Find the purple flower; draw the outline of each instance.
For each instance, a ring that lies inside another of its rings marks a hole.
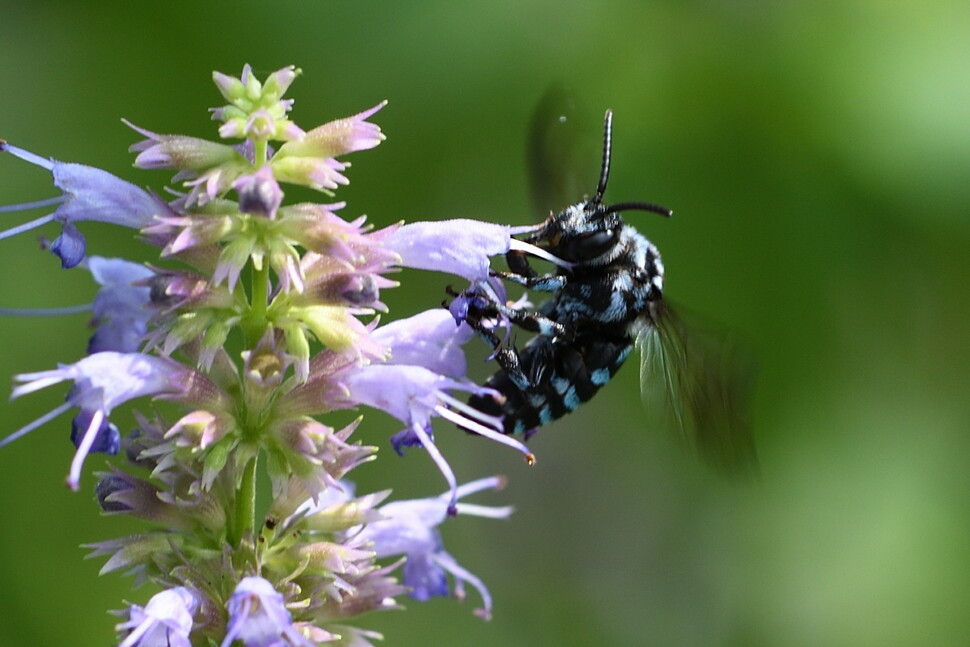
[[[138,351],[147,329],[147,320],[152,314],[146,307],[150,300],[150,287],[135,284],[155,277],[155,272],[143,265],[125,260],[93,256],[87,259],[86,265],[95,280],[101,287],[93,303],[93,325],[97,328],[88,345],[88,354],[106,351],[132,353]]]
[[[512,227],[466,219],[455,219],[442,221],[415,222],[403,225],[386,236],[384,245],[401,256],[400,264],[405,267],[444,272],[463,277],[471,282],[486,281],[490,275],[490,257],[505,253],[511,250],[523,251],[562,266],[569,264],[532,245],[515,239],[513,235],[531,231],[534,227]]]
[[[96,281],[101,287],[92,303],[65,307],[29,309],[0,308],[0,315],[11,316],[57,316],[93,311],[91,325],[96,329],[88,345],[88,354],[109,350],[121,352],[136,352],[140,346],[147,329],[147,321],[151,314],[146,308],[150,300],[150,288],[134,285],[135,282],[143,281],[155,276],[155,272],[142,265],[123,260],[93,256],[82,261],[81,266],[89,270]]]
[[[464,597],[464,584],[468,583],[477,589],[483,600],[483,608],[475,612],[488,620],[491,614],[492,601],[488,590],[479,578],[465,569],[445,550],[437,527],[450,515],[453,505],[456,513],[499,519],[509,518],[513,507],[495,507],[461,503],[452,504],[453,492],[446,492],[436,497],[392,502],[376,509],[384,519],[366,524],[357,537],[371,541],[378,558],[400,555],[408,557],[403,569],[403,582],[412,589],[410,596],[423,602],[433,596],[444,596],[449,594],[447,574],[455,578],[454,593],[460,599]],[[501,476],[480,479],[463,485],[455,493],[460,498],[487,489],[499,489],[505,485]]]
[[[457,481],[450,466],[435,445],[431,422],[434,417],[443,418],[463,429],[517,449],[532,464],[534,457],[520,440],[502,433],[502,419],[477,411],[449,393],[454,391],[495,396],[495,391],[464,379],[465,359],[460,345],[471,336],[467,327],[457,327],[447,310],[442,309],[427,312],[374,329],[365,339],[376,348],[386,349],[390,356],[382,364],[376,355],[371,354],[371,363],[363,364],[347,353],[322,352],[310,362],[307,381],[280,398],[275,405],[276,415],[289,416],[307,415],[362,405],[381,410],[395,417],[407,426],[390,441],[396,452],[402,455],[405,447],[418,446],[425,448],[453,491],[457,492]]]
[[[200,606],[195,594],[187,587],[177,587],[172,589],[165,590],[153,596],[144,608],[133,604],[128,611],[129,620],[116,626],[117,632],[128,632],[125,638],[118,647],[191,647],[189,636],[193,622],[192,618]]]
[[[285,606],[283,596],[266,580],[260,577],[246,577],[240,581],[227,604],[229,619],[226,636],[220,647],[229,647],[233,642],[238,640],[246,647],[316,647],[315,643],[305,637],[294,627],[291,615]]]
[[[117,431],[108,421],[111,411],[117,406],[131,399],[147,395],[184,392],[187,387],[190,370],[173,360],[135,353],[101,352],[89,356],[73,364],[63,365],[54,370],[15,375],[14,379],[22,384],[14,389],[11,397],[15,398],[66,380],[75,382],[64,404],[0,441],[1,447],[46,423],[72,407],[80,408],[72,435],[77,448],[67,480],[68,487],[78,489],[81,468],[88,453],[92,451],[117,452]]]
[[[423,312],[408,318],[389,323],[374,330],[370,338],[389,349],[390,355],[388,364],[421,366],[440,375],[458,378],[466,374],[466,360],[462,345],[472,338],[474,333],[469,326],[456,326],[455,321],[447,310],[441,308]]]
[[[535,458],[521,441],[502,433],[501,419],[480,412],[449,394],[448,391],[461,391],[475,394],[496,396],[494,390],[473,383],[444,376],[421,366],[409,365],[372,364],[351,370],[342,380],[349,391],[348,399],[357,404],[362,404],[388,413],[407,425],[405,429],[392,437],[391,442],[396,452],[403,455],[404,447],[421,446],[427,451],[451,488],[452,498],[448,509],[452,511],[457,500],[457,481],[452,469],[435,444],[431,423],[432,418],[441,417],[469,432],[478,434],[514,448],[523,453],[531,465]]]
[[[93,220],[139,229],[149,224],[154,217],[170,214],[169,207],[158,198],[142,189],[103,170],[75,163],[65,163],[45,159],[0,140],[0,151],[6,151],[21,159],[51,171],[55,186],[63,191],[60,197],[37,202],[0,208],[2,212],[58,205],[53,213],[0,233],[0,239],[10,237],[54,221],[62,223],[62,233],[51,245],[50,250],[59,257],[64,268],[75,267],[83,258],[87,247],[84,237],[73,224],[78,221]]]
[[[445,272],[466,278],[470,281],[485,280],[489,277],[490,257],[509,251],[512,240],[510,227],[464,219],[433,222],[416,222],[403,225],[385,238],[385,246],[394,251],[401,257],[400,264],[405,267]]]

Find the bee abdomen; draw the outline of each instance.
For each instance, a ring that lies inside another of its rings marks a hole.
[[[542,344],[529,343],[520,354],[520,362],[525,373],[534,377],[535,383],[525,390],[517,386],[503,369],[487,380],[486,385],[502,394],[504,401],[500,402],[489,396],[473,396],[468,400],[471,406],[489,415],[503,416],[505,434],[526,433],[574,411],[583,403],[591,399],[599,389],[609,381],[631,353],[633,345],[629,337],[601,337],[591,334],[566,342],[554,342],[542,349]]]

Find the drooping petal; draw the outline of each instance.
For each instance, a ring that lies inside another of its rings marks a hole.
[[[442,397],[449,389],[473,393],[492,393],[491,389],[468,382],[447,377],[420,366],[380,364],[372,364],[349,371],[343,380],[351,394],[350,398],[358,404],[363,404],[383,411],[408,424],[417,423],[425,426],[436,414],[436,409],[442,402]]]
[[[509,446],[523,454],[527,463],[532,465],[536,459],[522,441],[502,433],[502,419],[484,414],[451,396],[448,391],[495,395],[495,390],[466,381],[450,378],[420,366],[407,365],[372,364],[348,370],[341,380],[347,389],[349,402],[367,406],[384,411],[405,423],[406,429],[391,438],[392,444],[399,455],[405,446],[420,446],[426,450],[451,488],[452,495],[449,509],[453,509],[457,499],[457,487],[454,472],[435,444],[431,427],[432,418],[441,417],[463,429]]]
[[[193,622],[192,618],[200,606],[197,596],[187,587],[178,587],[165,590],[153,596],[144,608],[133,604],[128,611],[128,620],[117,625],[116,630],[120,633],[124,632],[127,634],[118,647],[191,647],[190,633]]]
[[[379,557],[407,555],[404,571],[404,583],[412,588],[411,596],[422,601],[434,596],[448,595],[447,574],[451,574],[456,582],[454,589],[456,596],[461,597],[464,583],[468,583],[478,590],[485,606],[477,612],[487,619],[491,612],[491,597],[483,582],[476,576],[465,569],[445,550],[437,526],[454,513],[501,519],[508,518],[512,513],[512,508],[462,504],[452,513],[451,492],[446,492],[436,497],[392,502],[377,508],[383,519],[371,522],[364,526],[357,537],[373,542],[374,549]],[[489,477],[465,484],[457,489],[457,496],[462,497],[487,489],[500,489],[506,481],[500,477]]]
[[[155,272],[143,265],[125,260],[91,256],[86,265],[95,280],[101,287],[95,298],[93,306],[93,323],[95,332],[88,344],[88,354],[106,351],[137,352],[147,329],[147,322],[152,313],[146,308],[150,300],[150,288],[136,283],[147,281],[155,276]]]
[[[121,444],[121,436],[118,428],[102,416],[98,427],[93,431],[94,435],[89,451],[93,453],[102,453],[110,455],[118,454]],[[70,439],[75,446],[79,448],[84,441],[86,432],[92,428],[94,416],[97,414],[97,410],[81,410],[72,420]]]
[[[69,269],[78,265],[84,258],[86,251],[86,238],[72,223],[68,222],[63,224],[61,234],[50,244],[50,251],[59,258],[63,269]]]
[[[115,407],[131,399],[143,396],[190,392],[194,387],[191,370],[172,360],[138,353],[122,353],[107,351],[90,355],[75,363],[54,370],[15,375],[14,380],[22,383],[13,390],[11,397],[15,398],[66,380],[74,381],[74,385],[68,395],[67,404],[55,410],[60,415],[71,405],[80,409],[72,434],[77,450],[70,467],[67,483],[71,489],[77,490],[84,460],[91,451],[103,451],[118,452],[118,431],[109,424],[108,417]],[[51,419],[51,413],[15,432],[0,442],[1,446],[25,434]]]
[[[227,605],[229,617],[226,635],[220,647],[228,647],[237,640],[247,647],[316,647],[315,643],[303,636],[293,625],[292,616],[285,607],[283,595],[276,591],[268,581],[260,577],[244,577],[238,584]]]

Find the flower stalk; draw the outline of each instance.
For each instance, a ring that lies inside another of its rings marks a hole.
[[[255,533],[257,456],[253,456],[245,466],[236,499],[236,508],[234,517],[235,525],[229,536],[229,541],[232,546],[238,547],[244,537],[252,537]]]
[[[293,101],[282,97],[301,71],[289,65],[259,80],[247,65],[238,77],[214,72],[213,79],[226,104],[211,110],[222,142],[155,132],[128,124],[145,139],[131,146],[137,168],[174,170],[175,198],[168,202],[101,169],[47,159],[0,140],[0,151],[50,172],[60,196],[0,209],[3,214],[36,209],[54,210],[0,233],[0,240],[55,223],[62,231],[50,247],[65,268],[86,268],[100,288],[91,305],[41,310],[0,309],[0,315],[54,315],[91,310],[94,332],[84,356],[57,368],[15,375],[14,398],[69,381],[66,403],[0,440],[1,447],[72,412],[71,438],[77,448],[68,468],[67,484],[76,491],[87,478],[84,465],[91,452],[116,456],[111,471],[97,475],[96,498],[104,514],[128,514],[146,524],[142,533],[90,544],[93,555],[108,557],[102,572],[126,570],[163,588],[143,606],[130,603],[117,627],[121,647],[212,645],[316,645],[326,641],[368,646],[377,634],[345,624],[368,611],[399,608],[396,597],[463,596],[466,584],[477,590],[483,602],[479,615],[490,618],[493,604],[485,584],[444,550],[438,527],[455,515],[509,518],[512,509],[459,502],[463,497],[503,485],[494,477],[462,485],[435,438],[434,420],[492,439],[534,458],[522,442],[502,434],[502,420],[470,408],[459,396],[497,394],[467,378],[463,344],[475,335],[469,327],[433,299],[419,315],[397,320],[381,300],[381,291],[400,287],[389,275],[403,267],[448,272],[498,296],[502,287],[490,277],[490,258],[524,246],[510,236],[521,230],[467,220],[371,226],[342,202],[286,204],[283,186],[294,183],[329,196],[349,182],[346,156],[376,148],[386,137],[371,120],[387,103],[305,130],[289,119]],[[376,459],[377,448],[361,440],[366,412],[348,425],[334,425],[336,411],[380,409],[400,421],[403,429],[390,440],[395,451],[421,447],[447,483],[447,491],[434,498],[384,503],[391,489],[356,496],[349,472]],[[90,219],[133,229],[159,256],[151,265],[89,255],[79,226]],[[171,403],[152,414],[136,412],[134,429],[119,429],[114,411],[148,400]],[[260,492],[263,471],[269,477],[269,492]],[[264,511],[257,504],[267,493],[270,503]]]
[[[246,349],[254,347],[265,331],[270,287],[270,270],[267,265],[252,268],[252,282],[250,304],[250,314],[246,317],[244,330],[245,338]]]

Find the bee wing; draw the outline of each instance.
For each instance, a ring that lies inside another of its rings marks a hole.
[[[590,191],[591,178],[596,178],[596,166],[589,163],[597,157],[589,154],[597,147],[598,127],[591,122],[588,114],[571,90],[561,83],[555,83],[548,88],[540,99],[534,111],[528,133],[526,157],[530,187],[535,214],[541,219],[549,214],[575,202]]]
[[[752,476],[757,473],[757,462],[749,423],[748,400],[755,372],[752,353],[730,334],[709,325],[686,321],[665,302],[660,300],[652,321],[643,327],[637,337],[636,344],[641,355],[641,391],[649,419],[679,435],[708,462],[720,471],[731,475]]]

